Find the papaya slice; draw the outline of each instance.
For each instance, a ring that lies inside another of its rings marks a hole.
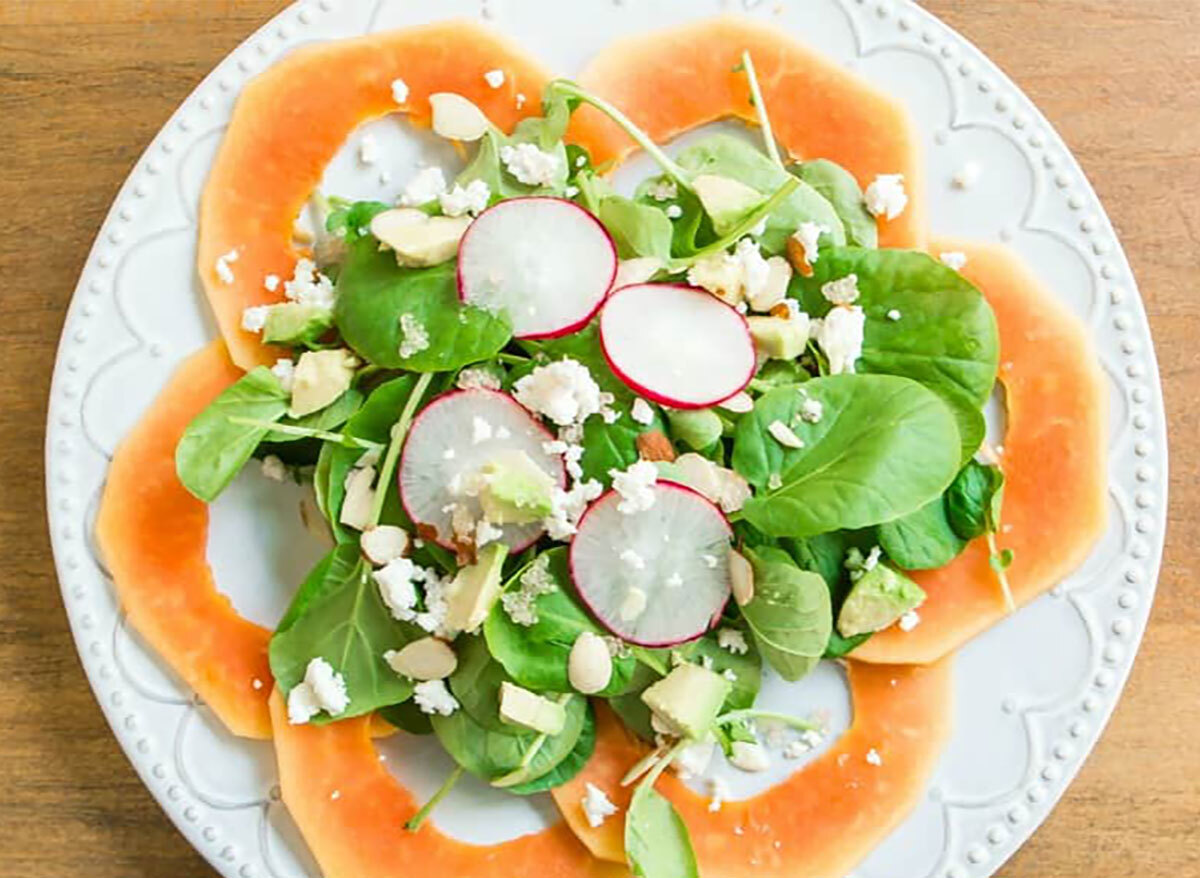
[[[427,821],[417,833],[408,832],[403,826],[420,806],[380,761],[371,741],[369,718],[362,717],[321,726],[289,724],[283,699],[277,692],[270,699],[282,798],[327,878],[406,878],[419,873],[453,878],[485,875],[538,876],[542,878],[620,878],[629,874],[623,867],[594,858],[564,823],[496,845],[469,845],[446,837]]]
[[[1107,384],[1083,324],[1066,310],[1014,254],[1001,246],[941,239],[932,243],[931,252],[961,251],[969,257],[962,273],[982,290],[995,311],[1000,334],[1001,366],[999,377],[1006,394],[1007,424],[1000,463],[1006,478],[999,546],[1013,550],[1015,561],[1006,574],[1017,605],[1029,603],[1079,566],[1106,530]],[[895,628],[876,634],[853,653],[857,660],[887,663],[934,662],[1007,615],[1006,605],[990,563],[985,539],[971,543],[957,559],[941,568],[911,574],[929,596],[920,609],[921,624],[907,633]]]
[[[827,158],[845,167],[865,189],[879,174],[903,174],[909,198],[907,209],[892,221],[879,221],[879,247],[924,248],[927,236],[924,200],[924,175],[913,125],[904,107],[836,64],[780,33],[734,16],[723,16],[618,40],[597,54],[579,76],[580,84],[618,106],[656,142],[666,142],[691,129],[729,117],[756,124],[745,74],[737,71],[744,50],[751,52],[777,139],[794,159]],[[633,152],[636,144],[609,119],[590,107],[582,107],[575,114],[568,138],[590,150],[594,162],[621,162]]]
[[[222,391],[243,375],[230,359],[222,342],[217,340],[182,363],[142,419],[119,445],[111,463],[96,522],[96,539],[130,622],[172,669],[195,690],[234,734],[254,738],[269,738],[272,730],[266,702],[272,679],[267,657],[269,631],[239,616],[226,596],[217,590],[207,558],[208,507],[185,489],[175,474],[175,448],[187,424]]]
[[[404,111],[415,125],[430,125],[429,94],[442,91],[456,92],[477,103],[497,126],[508,131],[523,117],[538,112],[540,95],[548,76],[531,57],[495,33],[469,21],[446,21],[426,26],[322,44],[298,50],[250,82],[242,92],[212,168],[201,201],[197,270],[234,362],[243,369],[272,364],[279,353],[240,327],[244,308],[282,300],[282,290],[268,291],[263,284],[268,275],[289,278],[300,253],[292,243],[293,223],[342,143],[357,125],[395,111]],[[392,82],[401,78],[410,91],[403,107],[394,101]],[[493,89],[483,75],[496,68],[505,71],[505,83]],[[218,260],[236,250],[238,258],[224,263],[232,274],[222,280],[217,269]]]
[[[852,725],[831,749],[780,784],[751,799],[726,803],[715,813],[708,810],[709,802],[668,774],[659,781],[658,789],[671,800],[688,826],[702,876],[779,876],[783,878],[826,878],[847,873],[900,823],[920,797],[951,730],[952,678],[950,659],[930,666],[883,667],[851,662],[847,663],[854,715]],[[646,745],[633,737],[607,707],[598,709],[597,745],[593,757],[576,778],[552,792],[569,825],[597,858],[624,862],[624,816],[633,788],[619,786],[621,777],[647,750]],[[597,828],[590,827],[581,805],[587,782],[600,787],[621,810]],[[880,757],[878,766],[866,760],[872,748]]]

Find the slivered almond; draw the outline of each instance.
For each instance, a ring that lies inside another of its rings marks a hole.
[[[636,440],[636,445],[640,458],[646,461],[653,462],[661,461],[666,462],[673,462],[676,457],[675,449],[667,436],[660,431],[648,431],[639,435]]]

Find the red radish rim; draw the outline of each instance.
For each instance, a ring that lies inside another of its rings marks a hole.
[[[617,366],[609,352],[603,329],[603,318],[601,315],[599,338],[602,353],[610,369],[620,380],[637,393],[660,405],[678,410],[695,410],[709,408],[718,404],[745,390],[753,378],[757,368],[757,360],[752,358],[749,371],[743,383],[734,391],[717,400],[702,402],[684,402],[670,398],[647,387],[629,376]],[[708,298],[726,308],[736,315],[752,352],[755,350],[748,323],[745,318],[737,309],[703,289],[686,284],[670,283],[643,283],[628,285],[609,292],[603,304],[607,305],[619,295],[645,288],[674,288],[689,291]]]
[[[588,324],[601,309],[613,292],[612,286],[616,279],[620,262],[618,248],[611,234],[598,217],[578,203],[566,198],[554,196],[534,196],[530,195],[504,199],[489,207],[475,217],[464,233],[459,245],[460,251],[466,244],[480,219],[501,207],[523,201],[551,201],[564,203],[579,211],[594,223],[604,236],[612,253],[613,267],[605,290],[593,307],[583,318],[574,323],[562,328],[546,332],[518,335],[514,334],[514,338],[525,340],[541,340],[561,337],[576,332]],[[456,263],[456,287],[459,300],[464,304],[471,304],[466,298],[462,273],[462,263],[460,259]]]
[[[568,567],[575,592],[589,613],[601,627],[628,643],[647,648],[663,648],[692,642],[701,638],[711,629],[722,616],[732,596],[727,596],[710,618],[709,627],[695,635],[676,640],[652,642],[635,640],[618,633],[611,628],[597,612],[580,587],[575,567],[574,539],[568,547]],[[734,531],[727,517],[720,507],[691,487],[675,481],[659,478],[654,485],[690,494],[698,498],[714,511],[723,523],[732,541]],[[604,502],[618,492],[610,488],[588,506],[576,525],[577,531],[583,527],[589,515]]]
[[[410,424],[394,474],[399,499],[409,519],[416,525],[424,524],[433,527],[427,522],[421,521],[413,513],[405,494],[401,480],[401,475],[409,448],[409,442],[418,425],[431,409],[443,402],[464,394],[486,394],[499,398],[516,408],[534,424],[546,436],[548,441],[554,441],[557,437],[540,421],[514,399],[506,393],[485,388],[469,388],[450,391],[435,398],[420,411]],[[537,535],[518,546],[510,547],[510,554],[516,554],[535,544],[545,534],[543,528]],[[561,456],[557,456],[559,465],[558,486],[564,490],[568,482],[566,468]],[[439,531],[438,538],[433,541],[443,548],[453,551],[457,549],[454,542],[442,539]]]

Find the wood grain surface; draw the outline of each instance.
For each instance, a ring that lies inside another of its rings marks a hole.
[[[28,878],[111,878],[212,876],[212,871],[169,824],[118,750],[86,683],[66,625],[45,533],[42,460],[43,427],[52,363],[65,309],[93,237],[120,184],[157,128],[213,65],[284,4],[281,0],[0,0],[0,116],[6,133],[0,163],[0,308],[5,330],[0,380],[0,698],[0,873]],[[1165,385],[1172,437],[1169,544],[1150,629],[1112,725],[1051,818],[1000,874],[1009,878],[1187,878],[1200,875],[1200,676],[1197,672],[1200,610],[1195,577],[1200,564],[1200,504],[1196,497],[1200,400],[1200,45],[1198,0],[927,0],[925,5],[978,44],[1028,92],[1065,137],[1098,189],[1129,253],[1150,313]]]

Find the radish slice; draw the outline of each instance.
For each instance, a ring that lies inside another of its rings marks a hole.
[[[613,490],[600,497],[584,514],[570,548],[570,570],[579,595],[599,621],[614,634],[631,643],[651,647],[667,646],[695,639],[709,629],[719,617],[732,592],[729,559],[732,531],[725,517],[716,506],[695,491],[678,484],[660,481],[653,487],[655,502],[648,510],[627,514],[617,509],[623,498]]]
[[[439,544],[453,549],[453,505],[463,506],[476,523],[484,516],[478,499],[465,494],[462,488],[484,466],[505,452],[522,451],[561,487],[565,487],[566,475],[561,456],[545,452],[543,444],[555,438],[506,393],[475,388],[446,394],[428,405],[413,422],[402,452],[398,474],[400,498],[411,520],[437,529]],[[516,553],[536,541],[545,530],[540,522],[502,526],[500,540]]]
[[[461,301],[495,312],[504,310],[512,321],[514,336],[523,339],[553,337],[573,332],[587,323],[603,302],[616,278],[617,250],[607,230],[592,214],[570,201],[549,197],[527,197],[501,201],[481,214],[469,228],[459,247],[458,286]]]
[[[644,284],[619,289],[607,300],[600,317],[600,335],[604,354],[614,373],[633,390],[661,404],[678,409],[706,408],[730,398],[746,387],[756,369],[755,350],[746,320],[733,308],[703,290],[682,285]]]

